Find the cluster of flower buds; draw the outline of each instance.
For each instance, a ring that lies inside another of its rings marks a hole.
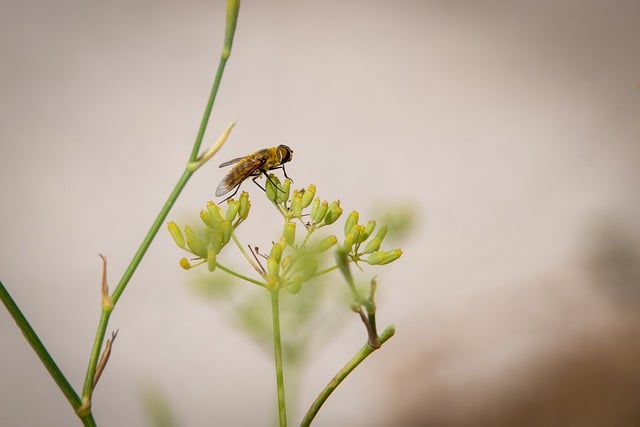
[[[360,214],[356,211],[352,211],[346,219],[344,229],[345,239],[342,245],[343,250],[350,255],[351,259],[355,261],[363,260],[371,265],[383,265],[394,261],[402,255],[401,249],[395,249],[388,251],[381,251],[380,247],[387,232],[387,226],[381,226],[373,236],[376,226],[376,222],[372,220],[365,225],[358,224]]]
[[[182,258],[179,263],[185,270],[206,262],[209,270],[214,271],[216,267],[216,258],[222,249],[230,240],[232,232],[247,218],[250,210],[250,203],[248,193],[243,191],[238,201],[231,199],[227,201],[226,212],[219,206],[211,201],[200,213],[200,217],[205,227],[202,233],[196,233],[189,225],[184,225],[184,233],[174,221],[167,224],[169,232],[178,246],[194,255],[196,261],[193,265],[187,258]]]

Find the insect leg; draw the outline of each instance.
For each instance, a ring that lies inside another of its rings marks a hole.
[[[262,171],[261,174],[264,174],[266,178],[276,189],[276,190],[284,193],[284,190],[279,187],[270,177],[266,172]],[[265,188],[263,188],[256,180],[261,176],[259,175],[255,177],[252,180],[256,185],[264,191],[266,192]]]
[[[266,192],[265,188],[260,185],[256,180],[260,177],[260,174],[251,179],[261,190]],[[269,179],[268,175],[266,173],[262,172],[263,173],[264,173],[266,177],[267,175],[267,179]]]
[[[235,189],[231,195],[227,197],[218,204],[221,204],[230,199],[236,195],[239,189],[241,184],[238,184],[235,188]]]
[[[283,172],[286,179],[290,179],[293,184],[293,180],[289,177],[288,176],[286,172],[286,170],[284,165],[283,163],[282,168]]]

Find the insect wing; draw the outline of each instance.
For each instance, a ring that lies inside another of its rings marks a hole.
[[[219,168],[225,167],[237,163],[247,157],[240,157],[224,162],[218,166],[220,167]]]
[[[226,176],[222,179],[217,188],[215,194],[218,197],[226,194],[239,185],[247,178],[253,175],[257,175],[256,173],[265,161],[263,159],[253,156],[248,156],[243,158],[235,159],[229,162],[224,163],[220,166],[226,166],[230,164],[237,163]]]

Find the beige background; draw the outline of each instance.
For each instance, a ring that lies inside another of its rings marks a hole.
[[[205,143],[209,146],[230,120],[238,123],[219,161],[285,142],[296,154],[288,170],[299,186],[315,181],[323,198],[340,198],[346,210],[359,209],[366,218],[379,203],[413,200],[420,218],[412,239],[403,243],[404,258],[380,274],[380,324],[396,323],[399,335],[359,369],[327,403],[316,425],[389,425],[393,415],[409,425],[415,406],[426,411],[416,419],[447,425],[480,425],[522,393],[521,412],[544,408],[528,380],[540,360],[553,366],[553,348],[567,348],[627,331],[618,321],[638,307],[611,302],[582,267],[594,232],[603,222],[630,237],[638,227],[640,170],[640,8],[637,1],[538,1],[267,2],[247,1],[242,4],[236,40]],[[111,282],[120,275],[180,173],[190,150],[218,59],[224,20],[224,2],[105,2],[4,0],[0,5],[0,194],[0,279],[5,283],[73,384],[80,388],[99,314],[99,252],[109,256]],[[181,255],[165,233],[160,233],[112,317],[111,327],[121,329],[112,360],[95,394],[95,414],[101,426],[146,425],[139,396],[146,383],[156,384],[166,392],[182,425],[269,425],[274,409],[274,383],[269,359],[248,339],[227,326],[221,313],[186,290],[187,275],[176,264]],[[0,309],[0,426],[77,425],[71,410],[5,311]],[[299,399],[301,408],[362,343],[362,327],[354,317],[309,367]],[[169,217],[197,212],[212,195],[222,173],[214,162],[193,178]],[[602,400],[579,401],[574,412],[557,404],[574,421]],[[638,371],[623,371],[618,390],[638,385]],[[265,201],[255,200],[257,212],[268,214]],[[255,230],[266,245],[272,237],[266,230]],[[571,352],[560,359],[573,366]]]

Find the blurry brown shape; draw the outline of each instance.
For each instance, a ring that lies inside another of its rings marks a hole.
[[[627,427],[640,426],[640,335],[638,247],[630,235],[614,228],[600,229],[592,247],[587,248],[589,262],[586,267],[563,273],[559,279],[549,279],[535,284],[500,288],[460,303],[457,308],[428,322],[421,321],[422,352],[408,356],[392,373],[389,395],[392,399],[390,413],[379,425],[448,427],[487,426],[534,426]]]

